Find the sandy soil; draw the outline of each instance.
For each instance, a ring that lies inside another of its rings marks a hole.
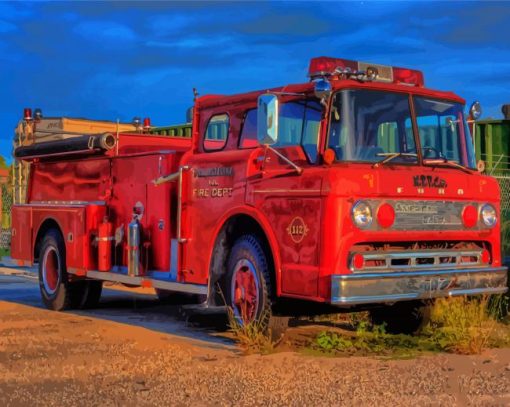
[[[305,356],[294,353],[279,353],[267,356],[243,356],[235,348],[181,337],[126,324],[69,313],[56,313],[29,306],[0,301],[0,406],[39,405],[51,406],[74,405],[100,406],[136,405],[415,405],[510,405],[510,349],[492,350],[480,356],[434,355],[411,360],[382,360],[361,357],[337,358]]]

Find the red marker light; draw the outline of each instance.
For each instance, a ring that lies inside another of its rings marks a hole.
[[[326,74],[333,74],[337,68],[344,69],[348,68],[353,71],[358,70],[358,62],[349,60],[327,57],[317,57],[310,60],[308,75],[311,77],[318,76]]]
[[[151,123],[150,118],[144,118],[143,123],[144,130],[145,129],[150,129],[151,127]]]
[[[24,108],[24,119],[28,121],[31,120],[32,120],[32,110],[29,108]]]
[[[352,264],[355,270],[356,269],[363,269],[364,265],[364,257],[362,254],[358,253],[354,255],[352,259]]]
[[[400,83],[420,87],[424,87],[424,79],[423,74],[421,71],[403,68],[393,67],[393,83]]]
[[[388,228],[392,226],[395,220],[395,211],[393,207],[389,204],[387,203],[383,203],[385,204],[380,205],[377,211],[377,220],[380,226],[384,228]]]
[[[462,219],[465,227],[468,228],[472,228],[477,224],[478,218],[478,212],[476,207],[472,205],[466,205],[463,210],[462,213]]]

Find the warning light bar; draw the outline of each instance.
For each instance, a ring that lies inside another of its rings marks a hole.
[[[321,77],[327,77],[333,79],[347,79],[351,78],[363,81],[376,81],[420,87],[424,87],[424,77],[421,71],[404,68],[373,64],[343,59],[328,57],[311,58],[308,74],[312,80]]]

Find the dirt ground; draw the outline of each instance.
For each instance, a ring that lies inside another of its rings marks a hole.
[[[393,360],[364,357],[341,357],[311,356],[294,352],[281,352],[266,356],[244,356],[207,316],[197,325],[186,324],[175,312],[177,307],[161,306],[150,289],[128,289],[121,286],[106,286],[98,310],[58,313],[43,309],[39,296],[37,279],[32,272],[0,268],[0,406],[58,406],[247,405],[460,405],[510,405],[510,349],[495,349],[478,356],[466,356],[439,354],[407,360]],[[318,325],[307,325],[289,328],[285,336],[296,341],[312,337],[325,327]]]
[[[0,301],[0,406],[35,405],[55,406],[200,405],[462,405],[510,405],[510,349],[491,350],[480,356],[436,355],[410,360],[383,360],[362,357],[336,358],[309,356],[289,352],[263,356],[242,356],[234,346],[200,341],[132,325],[74,313],[57,313],[18,303]]]

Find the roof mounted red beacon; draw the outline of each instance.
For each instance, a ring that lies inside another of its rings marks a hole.
[[[424,79],[421,71],[409,69],[349,60],[337,58],[325,57],[311,58],[308,75],[312,80],[317,78],[326,76],[332,79],[355,79],[363,81],[375,81],[392,83],[420,87],[424,87]]]

